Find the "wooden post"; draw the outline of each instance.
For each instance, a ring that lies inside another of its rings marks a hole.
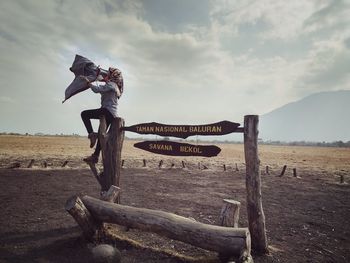
[[[162,159],[159,163],[159,167],[158,165],[159,169],[161,168],[163,164],[163,160]]]
[[[247,210],[249,226],[252,242],[252,249],[256,251],[259,254],[268,253],[268,249],[265,224],[265,217],[262,204],[261,183],[260,172],[259,168],[260,162],[258,155],[258,129],[259,115],[248,115],[244,117],[244,145],[246,169],[247,206]]]
[[[65,207],[66,211],[72,216],[81,228],[83,232],[83,234],[87,240],[93,240],[95,235],[98,228],[98,225],[89,212],[81,200],[78,196],[73,196],[67,200]]]
[[[147,160],[143,159],[143,167],[146,167],[146,161]]]
[[[238,171],[239,171],[237,163],[235,163],[235,170]]]
[[[121,166],[124,167],[124,164],[125,160],[123,158]]]
[[[182,161],[182,167],[185,168],[186,168],[185,163],[186,162]]]
[[[344,175],[340,175],[340,183],[343,184],[344,182]]]
[[[106,202],[85,195],[82,199],[84,204],[93,216],[93,217],[102,222],[113,223],[152,232],[174,239],[181,241],[209,250],[218,252],[227,255],[241,256],[242,255],[250,255],[250,236],[248,228],[236,228],[226,227],[204,224],[178,215],[157,210],[139,208]]]
[[[46,161],[42,161],[44,162],[42,164],[44,168],[47,168],[48,165]]]
[[[281,177],[282,177],[285,173],[287,166],[288,165],[284,165],[280,175],[278,176]]]
[[[120,177],[121,173],[121,155],[124,138],[124,133],[121,129],[124,125],[124,120],[121,118],[114,118],[111,123],[108,132],[106,131],[107,127],[105,117],[101,116],[100,120],[99,137],[100,142],[101,146],[103,165],[103,174],[100,175],[100,179],[102,188],[101,191],[108,191],[112,185],[119,186]]]
[[[198,166],[199,171],[201,168],[201,163],[199,161]]]
[[[171,168],[174,168],[175,167],[175,163],[172,163],[171,166]]]
[[[223,200],[224,204],[221,211],[219,221],[219,225],[229,227],[233,227],[237,228],[238,226],[239,219],[239,215],[241,203],[237,201],[233,200],[225,199]]]
[[[30,163],[28,164],[27,168],[32,168],[33,165],[35,161],[34,159],[31,159]]]
[[[226,170],[226,165],[224,163],[223,168],[225,172]]]
[[[269,169],[269,165],[268,167],[267,165],[265,170],[267,175],[269,175],[270,174]]]

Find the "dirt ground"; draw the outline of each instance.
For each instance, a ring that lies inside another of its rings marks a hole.
[[[2,203],[2,209],[0,215],[0,262],[91,262],[90,248],[94,246],[84,240],[76,223],[64,208],[66,200],[73,195],[87,195],[98,197],[100,189],[88,166],[81,161],[82,157],[89,154],[88,142],[85,138],[59,137],[4,136],[0,137],[0,196]],[[262,173],[262,193],[270,254],[265,256],[253,256],[255,263],[274,262],[350,262],[350,188],[349,184],[350,166],[350,149],[330,148],[267,146],[263,145],[259,147]],[[156,209],[171,212],[209,224],[216,224],[222,207],[222,200],[227,198],[236,200],[242,203],[239,223],[242,228],[247,226],[244,155],[242,144],[218,144],[222,151],[217,158],[184,158],[168,157],[147,153],[132,147],[134,141],[126,141],[123,150],[124,167],[122,171],[121,186],[122,190],[121,203],[126,205]],[[123,262],[219,262],[216,254],[149,233],[145,233],[135,230],[120,233],[126,240],[108,240],[121,251]],[[283,177],[278,177],[284,164],[288,166],[286,173]],[[292,168],[297,168],[298,178],[293,177]],[[26,168],[32,158],[35,164],[30,168]],[[159,160],[165,161],[163,167],[158,169]],[[266,175],[265,168],[268,164],[271,173]],[[340,176],[344,176],[346,183],[340,183]],[[186,169],[182,168],[181,160],[186,162]],[[9,169],[10,166],[17,163],[18,168]],[[147,167],[143,167],[143,159],[147,160]],[[61,167],[66,159],[69,165]],[[136,240],[131,245],[130,239]],[[224,163],[228,169],[223,169]],[[116,230],[110,226],[112,232]]]

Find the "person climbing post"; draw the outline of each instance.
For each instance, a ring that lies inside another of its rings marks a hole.
[[[123,92],[123,79],[121,71],[119,69],[110,67],[107,76],[104,80],[103,77],[99,75],[95,80],[101,81],[105,81],[105,85],[95,85],[90,82],[88,78],[82,76],[86,81],[88,86],[92,89],[93,92],[101,94],[101,107],[97,109],[85,110],[81,112],[81,117],[86,128],[88,133],[88,137],[90,140],[90,148],[93,148],[97,142],[95,150],[93,154],[83,159],[86,162],[93,163],[97,163],[98,161],[101,148],[97,133],[93,131],[93,128],[91,124],[91,119],[98,119],[102,116],[104,116],[106,120],[107,126],[107,130],[113,119],[117,117],[117,109],[118,101]]]

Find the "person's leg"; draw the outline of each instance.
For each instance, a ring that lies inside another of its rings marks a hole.
[[[108,129],[111,123],[114,118],[112,114],[106,109],[105,108],[101,108],[102,111],[101,112],[103,111],[103,115],[105,116],[106,120],[107,127],[106,128]],[[96,155],[98,159],[101,150],[101,146],[99,140],[97,141],[97,145],[93,154],[95,157]]]
[[[85,126],[87,131],[89,134],[93,132],[93,130],[90,119],[100,119],[98,118],[102,115],[104,115],[103,110],[101,112],[101,108],[98,109],[86,110],[82,112],[81,113],[81,117]]]

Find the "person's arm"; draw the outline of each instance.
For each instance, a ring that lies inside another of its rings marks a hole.
[[[94,85],[90,83],[89,86],[92,90],[93,92],[98,93],[105,93],[109,91],[117,91],[117,85],[113,82],[106,82],[106,84],[104,85],[99,85],[101,86]]]

